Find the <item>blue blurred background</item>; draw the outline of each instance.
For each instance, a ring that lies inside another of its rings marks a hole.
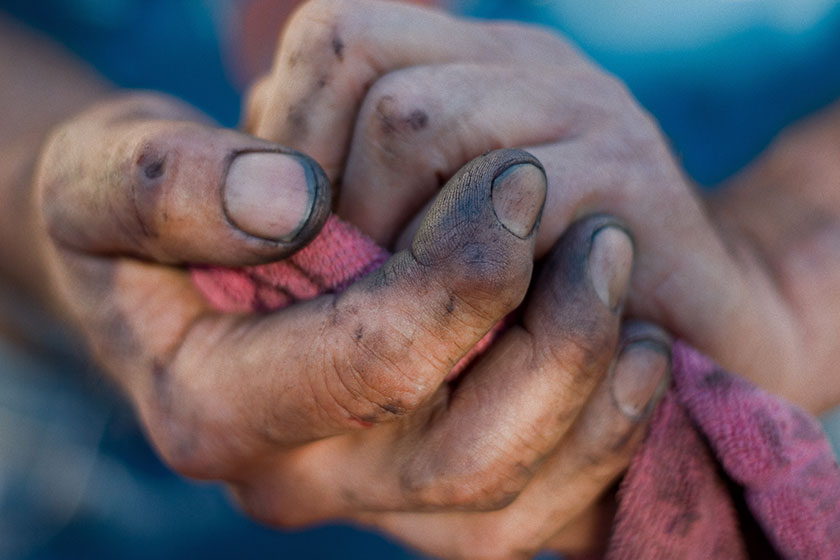
[[[232,558],[419,558],[383,538],[343,526],[331,526],[290,534],[260,528],[234,512],[219,486],[185,481],[163,467],[148,447],[125,403],[90,365],[78,361],[71,349],[44,355],[17,343],[0,340],[0,559],[122,558],[181,558],[188,555],[209,560]],[[468,15],[539,22],[562,30],[603,66],[626,81],[641,103],[658,119],[691,177],[710,189],[748,163],[786,125],[840,97],[840,3],[832,0],[559,0],[451,0],[450,8]],[[178,95],[230,126],[238,123],[241,89],[229,67],[230,23],[240,19],[250,0],[0,0],[0,9],[51,35],[123,87],[163,90]],[[40,327],[24,310],[2,309],[2,313],[34,331]],[[840,434],[840,412],[823,418],[830,432]]]

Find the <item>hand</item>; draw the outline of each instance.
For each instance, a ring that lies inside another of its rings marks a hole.
[[[57,299],[77,322],[98,356],[134,398],[154,440],[172,462],[191,472],[192,462],[204,466],[193,474],[207,475],[213,462],[229,463],[262,447],[286,446],[364,427],[416,408],[434,391],[455,362],[491,327],[521,302],[531,277],[533,231],[544,201],[544,177],[532,157],[520,152],[502,153],[476,165],[483,173],[477,189],[488,189],[493,176],[516,162],[532,164],[511,222],[520,219],[519,233],[478,232],[489,239],[471,239],[475,226],[462,224],[452,215],[465,208],[450,207],[423,249],[396,255],[377,275],[355,285],[337,297],[325,296],[271,316],[237,316],[214,313],[197,293],[180,264],[210,263],[231,266],[276,260],[303,244],[319,227],[328,210],[328,185],[315,162],[266,141],[196,123],[195,114],[166,98],[137,96],[97,107],[64,124],[52,136],[41,157],[34,187],[43,220],[43,247]],[[236,211],[240,202],[265,196],[291,206],[303,193],[309,192],[313,211],[289,212],[289,223],[301,232],[285,241],[251,234],[262,223]],[[464,201],[463,205],[483,203],[487,222],[501,228],[488,199]],[[364,342],[355,334],[360,326],[365,330]],[[476,259],[471,251],[479,251],[489,259]]]
[[[263,521],[291,525],[338,516],[365,520],[376,511],[381,525],[404,523],[400,513],[500,509],[542,477],[551,485],[573,476],[588,481],[574,500],[545,505],[553,515],[528,546],[544,543],[588,506],[622,469],[667,375],[667,346],[656,331],[624,343],[613,379],[603,381],[617,351],[619,310],[632,262],[632,243],[612,219],[595,217],[572,231],[543,272],[521,320],[455,385],[442,383],[449,370],[486,331],[521,303],[531,279],[535,233],[545,194],[545,177],[537,161],[521,151],[499,151],[472,162],[444,189],[409,251],[398,253],[379,271],[337,296],[325,296],[272,315],[236,316],[213,312],[192,287],[182,263],[251,264],[283,257],[316,232],[326,213],[329,187],[315,163],[280,146],[201,123],[194,112],[164,97],[133,96],[90,109],[56,130],[42,153],[34,186],[43,221],[43,250],[56,298],[74,319],[98,357],[132,399],[150,438],[167,462],[186,475],[227,480],[248,511]],[[267,193],[283,223],[248,208]],[[583,476],[567,456],[602,459],[602,467]],[[444,541],[428,547],[447,552],[457,543]]]
[[[711,200],[711,212],[723,231],[729,231],[734,247],[767,272],[786,306],[786,315],[776,320],[795,323],[797,346],[795,384],[791,389],[795,401],[807,404],[812,411],[823,411],[840,403],[840,377],[835,366],[840,359],[840,346],[837,341],[840,311],[840,242],[840,200],[838,186],[840,169],[840,103],[835,105],[786,130],[762,156],[747,169],[716,191]]]
[[[443,181],[468,160],[490,149],[523,146],[544,163],[548,179],[546,208],[537,239],[536,256],[542,258],[576,217],[604,211],[623,219],[636,236],[637,260],[628,301],[628,313],[660,324],[718,360],[722,365],[812,409],[820,406],[814,394],[804,394],[799,380],[789,374],[807,366],[800,358],[807,343],[799,333],[803,318],[797,317],[765,268],[752,256],[734,248],[746,245],[708,219],[706,206],[679,171],[656,126],[620,84],[555,35],[528,26],[460,20],[431,10],[371,0],[353,2],[311,1],[298,11],[285,31],[273,71],[254,88],[246,120],[256,135],[289,144],[313,156],[339,186],[337,212],[382,243],[405,247],[413,230],[398,239],[406,219],[419,223],[424,206]]]

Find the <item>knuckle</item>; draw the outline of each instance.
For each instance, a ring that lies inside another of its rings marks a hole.
[[[138,134],[133,147],[120,166],[120,174],[128,179],[122,187],[127,191],[127,207],[120,226],[141,245],[144,239],[158,238],[166,215],[158,208],[167,198],[167,194],[175,188],[175,183],[169,170],[177,167],[178,150],[171,147],[173,130],[154,127],[149,127]]]
[[[307,0],[299,9],[296,15],[300,19],[335,21],[344,15],[350,13],[353,9],[353,0]]]
[[[592,71],[592,78],[598,86],[605,98],[612,101],[615,106],[620,106],[633,99],[629,89],[623,81],[614,75],[602,70]]]
[[[90,223],[80,223],[80,219],[95,208],[108,211],[101,219],[113,220],[123,233],[131,237],[154,236],[156,229],[155,204],[168,181],[165,175],[172,156],[166,146],[165,127],[138,123],[138,119],[149,118],[154,115],[163,118],[177,110],[163,97],[137,95],[120,98],[97,107],[55,128],[45,143],[39,158],[39,166],[34,183],[46,229],[54,240],[71,244],[89,238]],[[88,136],[99,141],[87,141]]]
[[[366,349],[356,349],[348,359],[336,362],[334,369],[335,388],[330,393],[341,411],[348,413],[351,418],[358,419],[365,423],[381,423],[401,418],[418,409],[426,393],[406,383],[406,378],[394,364],[376,353]]]
[[[379,325],[360,325],[346,320],[347,310],[337,309],[333,322],[340,325],[335,343],[342,350],[330,352],[331,362],[322,369],[328,374],[325,381],[326,399],[321,398],[322,408],[327,410],[331,416],[345,420],[350,419],[353,425],[382,423],[401,418],[416,411],[434,390],[433,378],[415,357],[420,354],[414,347],[412,337],[401,333],[387,324]]]
[[[220,478],[220,474],[223,470],[221,457],[213,451],[204,443],[207,439],[194,424],[185,422],[181,419],[168,414],[164,414],[150,422],[150,436],[162,460],[173,470],[185,476],[198,479],[207,479]]]
[[[491,32],[501,39],[505,40],[512,45],[516,46],[520,45],[530,53],[537,52],[545,52],[565,58],[578,52],[567,39],[555,31],[538,25],[515,22],[495,22],[493,23],[485,24]]]
[[[568,70],[570,87],[576,88],[578,96],[587,116],[587,125],[591,128],[611,128],[617,119],[622,119],[626,104],[625,89],[622,83],[612,76],[604,72],[591,67],[583,67]]]
[[[648,123],[631,122],[626,118],[627,112],[615,125],[601,130],[589,137],[590,147],[599,159],[605,181],[605,192],[609,192],[610,196],[632,201],[649,200],[655,195],[655,203],[662,208],[674,204],[683,206],[692,196],[667,144],[660,132],[652,122]]]
[[[616,77],[605,72],[588,70],[581,75],[581,80],[586,84],[583,89],[594,93],[592,99],[596,102],[591,106],[595,122],[601,123],[593,128],[592,143],[600,152],[625,165],[629,162],[645,162],[662,157],[666,145],[653,118],[640,106],[625,83]]]
[[[131,126],[130,132],[118,132],[109,144],[95,147],[100,153],[80,153],[81,148],[73,144],[81,130],[72,122],[57,129],[48,141],[42,154],[40,170],[35,181],[46,226],[51,235],[61,237],[64,228],[79,228],[88,224],[63,223],[67,215],[74,219],[73,206],[84,203],[111,210],[109,218],[117,221],[122,232],[136,240],[158,236],[160,216],[157,207],[174,185],[167,171],[175,165],[176,150],[170,148],[172,130],[148,125]]]
[[[286,35],[296,48],[291,48],[289,61],[290,65],[295,65],[301,56],[308,56],[313,52],[317,55],[312,61],[318,60],[323,61],[327,55],[332,59],[339,62],[343,61],[345,44],[343,33],[349,24],[349,19],[359,7],[354,8],[348,0],[310,0],[301,6],[289,20]]]
[[[367,5],[359,2],[332,0],[311,0],[297,10],[284,31],[273,76],[280,93],[275,101],[270,101],[273,110],[265,114],[270,121],[284,114],[286,129],[282,136],[298,142],[312,134],[310,108],[338,91],[341,98],[361,97],[377,73],[366,55],[376,46],[369,39],[370,32],[365,25],[364,16],[358,13]],[[331,170],[340,171],[343,166],[332,162],[321,162]]]
[[[170,146],[172,130],[152,129],[144,130],[138,137],[135,146],[131,154],[124,164],[127,168],[127,175],[133,178],[135,183],[151,189],[158,189],[168,184],[164,180],[167,170],[167,160],[175,150],[171,150]]]
[[[632,120],[630,116],[636,117],[640,110],[632,105],[636,105],[626,86],[616,78],[608,73],[590,65],[575,65],[563,68],[559,75],[563,80],[555,85],[564,93],[557,98],[555,105],[560,112],[568,113],[570,102],[575,108],[574,127],[582,128],[579,132],[590,134],[605,131],[615,135],[617,124]]]
[[[319,25],[332,22],[342,10],[342,4],[341,0],[308,0],[303,2],[290,19],[288,25],[291,30],[302,26]]]
[[[376,81],[369,91],[361,111],[360,122],[363,123],[364,139],[384,159],[395,159],[423,138],[418,133],[427,128],[429,124],[428,102],[423,94],[421,82],[412,78],[409,72],[404,71],[386,75]]]
[[[623,170],[629,165],[631,169],[638,170],[641,165],[661,164],[668,156],[665,142],[652,119],[633,103],[627,110],[614,111],[609,115],[610,124],[599,131],[590,139],[598,152]]]
[[[569,80],[578,88],[579,92],[587,94],[592,110],[600,110],[597,114],[604,116],[611,116],[620,115],[630,104],[634,104],[634,98],[626,84],[614,75],[604,70],[591,65],[583,65],[572,68],[567,71]]]

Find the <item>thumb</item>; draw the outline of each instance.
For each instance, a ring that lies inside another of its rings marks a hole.
[[[160,262],[242,266],[284,258],[302,247],[319,232],[330,210],[330,186],[323,172],[313,159],[291,150],[235,131],[209,126],[191,109],[162,96],[137,95],[96,107],[66,123],[53,133],[42,154],[36,181],[46,227],[55,241],[64,247],[89,253],[138,256]]]

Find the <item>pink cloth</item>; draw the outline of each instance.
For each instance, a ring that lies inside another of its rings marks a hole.
[[[270,311],[280,309],[297,301],[309,300],[322,293],[343,291],[353,281],[364,276],[380,267],[390,255],[388,251],[380,247],[353,226],[331,215],[320,233],[309,245],[286,260],[269,264],[238,269],[214,267],[192,269],[192,280],[216,309],[229,312]]]
[[[760,548],[764,539],[780,557],[796,559],[840,559],[840,471],[830,447],[814,417],[793,406],[718,368],[715,364],[681,341],[673,348],[673,386],[656,411],[647,438],[633,460],[619,490],[619,508],[608,553],[610,559],[664,558],[699,559],[719,558],[733,559],[750,557],[767,558],[770,548]]]
[[[673,386],[656,411],[648,435],[631,464],[618,493],[619,506],[607,554],[609,559],[732,559],[778,555],[789,559],[840,559],[840,471],[818,423],[806,413],[717,368],[714,363],[683,343],[676,343],[673,356]],[[216,308],[229,312],[272,311],[328,291],[341,291],[353,281],[380,267],[390,255],[353,227],[331,216],[322,232],[310,245],[286,261],[241,269],[194,268],[192,280]],[[492,332],[454,369],[454,375],[492,340]]]

